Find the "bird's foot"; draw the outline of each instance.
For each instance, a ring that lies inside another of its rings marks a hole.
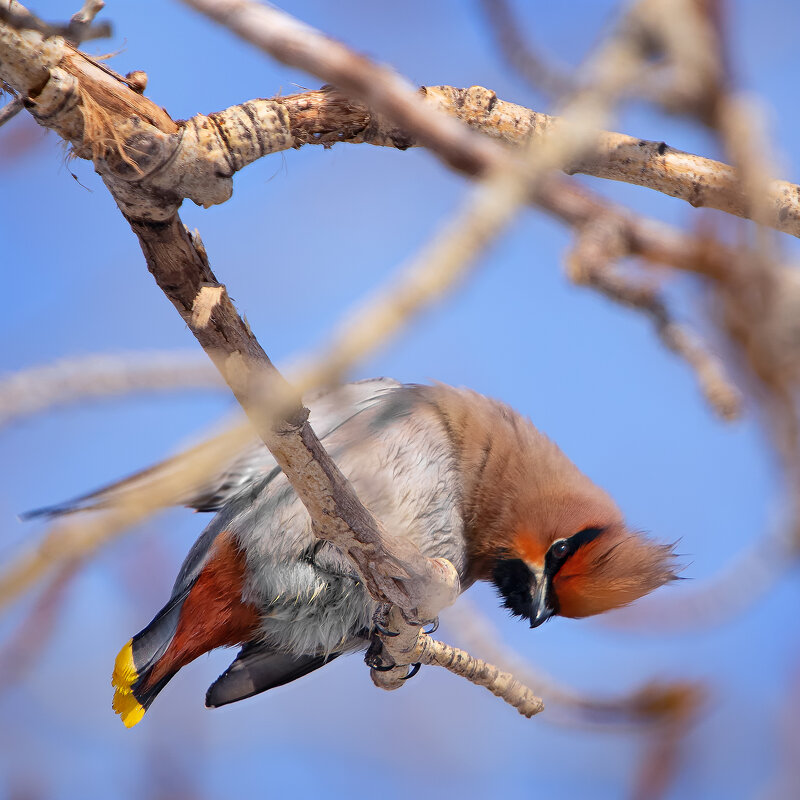
[[[376,637],[371,644],[365,655],[365,663],[372,669],[379,672],[388,672],[400,666],[392,660],[390,663],[385,662],[385,655],[382,650],[382,644],[379,648],[375,647],[375,643],[380,641]],[[414,677],[419,671],[421,667],[421,663],[414,663],[407,674],[399,679],[404,681]]]
[[[387,654],[384,653],[383,643],[378,636],[373,635],[370,645],[365,654],[365,662],[370,668],[380,672],[387,671],[395,668],[396,664],[391,657],[387,660]]]
[[[380,604],[374,613],[372,621],[373,629],[388,637],[395,637],[399,635],[399,631],[393,631],[388,628],[386,624],[390,610],[390,604]]]

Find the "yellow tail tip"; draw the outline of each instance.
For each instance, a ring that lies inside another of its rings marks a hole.
[[[137,724],[143,717],[145,710],[133,695],[132,686],[137,680],[139,676],[134,664],[131,639],[123,647],[117,656],[112,675],[112,686],[116,689],[112,702],[112,706],[115,712],[120,715],[124,725],[129,728]]]
[[[130,692],[124,693],[117,690],[114,695],[112,706],[115,712],[120,715],[122,721],[126,728],[130,728],[134,726],[141,720],[145,713],[145,709]]]
[[[132,684],[137,680],[139,676],[134,664],[132,649],[132,638],[122,648],[116,658],[112,675],[112,684],[120,693],[130,693]]]

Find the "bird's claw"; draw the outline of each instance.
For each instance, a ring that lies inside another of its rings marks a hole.
[[[373,629],[382,635],[388,637],[395,637],[399,635],[400,631],[393,631],[387,628],[384,622],[388,614],[389,607],[385,604],[378,607],[373,615],[372,624]],[[421,627],[426,635],[431,635],[437,631],[439,627],[439,617],[437,616],[432,620],[424,621],[409,619],[407,621],[409,625]],[[425,629],[426,624],[431,627]]]
[[[431,635],[437,631],[439,627],[439,617],[437,616],[430,625],[430,628],[422,631],[427,635]],[[407,676],[411,678],[411,675]]]
[[[395,637],[399,635],[399,632],[388,629],[384,623],[388,616],[390,607],[386,604],[381,604],[375,611],[373,615],[372,624],[373,628],[384,636],[391,637]]]
[[[379,672],[386,672],[390,671],[396,667],[396,664],[387,665],[379,664],[371,664],[370,667],[372,669]]]
[[[411,670],[405,675],[400,679],[404,681],[409,679],[415,676],[419,671],[422,663],[418,662],[411,665]]]
[[[390,637],[395,637],[399,635],[399,631],[391,631],[376,620],[373,620],[373,628],[380,633],[385,636]]]
[[[430,635],[438,629],[439,625],[439,619],[438,616],[431,620],[421,620],[405,618],[408,625],[425,629],[425,626],[430,626],[429,630],[423,630],[423,632]]]

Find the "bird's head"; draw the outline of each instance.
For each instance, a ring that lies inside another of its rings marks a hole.
[[[673,546],[656,543],[640,533],[628,529],[614,503],[603,491],[594,487],[585,495],[568,492],[538,499],[533,507],[521,510],[510,540],[494,562],[492,580],[502,597],[507,608],[536,627],[554,615],[577,618],[597,614],[626,605],[676,578]]]
[[[495,584],[507,607],[535,627],[556,614],[568,617],[586,617],[628,604],[677,577],[673,546],[657,543],[628,528],[614,500],[580,471],[552,441],[507,405],[466,390],[459,390],[441,385],[415,388],[415,395],[431,405],[453,444],[460,473],[469,562],[464,583],[487,578]]]

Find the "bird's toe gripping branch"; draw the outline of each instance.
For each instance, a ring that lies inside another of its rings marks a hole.
[[[387,603],[380,604],[373,617],[370,646],[364,660],[371,669],[373,682],[382,689],[391,690],[399,688],[404,681],[417,674],[421,665],[413,655],[418,649],[418,642],[421,634],[432,633],[438,628],[438,612],[454,602],[460,591],[460,583],[457,570],[451,562],[443,558],[425,559],[427,568],[424,575],[418,575],[408,580],[407,590],[409,598],[414,598],[413,608],[405,608]],[[430,626],[428,631],[421,630],[426,626]]]

